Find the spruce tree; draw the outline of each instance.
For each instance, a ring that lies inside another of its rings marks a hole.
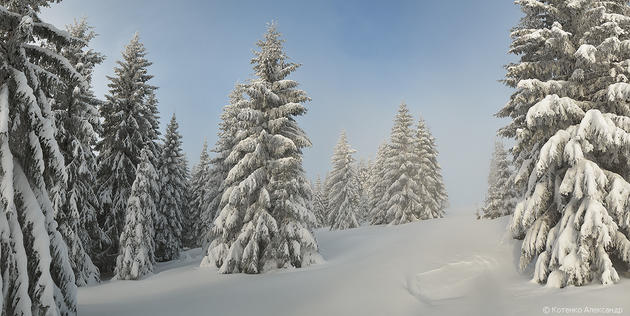
[[[372,165],[370,161],[361,160],[356,166],[357,177],[359,193],[359,199],[358,206],[357,219],[361,225],[361,223],[369,223],[370,219],[370,211],[369,194],[370,178]]]
[[[331,230],[338,230],[349,229],[359,227],[357,216],[360,194],[358,185],[359,185],[352,155],[355,151],[350,146],[347,141],[346,133],[343,131],[335,148],[332,160],[332,169],[330,175],[330,192],[329,203],[330,211],[328,215],[328,220]]]
[[[155,238],[154,216],[157,211],[154,199],[159,188],[158,181],[158,175],[152,163],[151,152],[147,147],[141,150],[141,158],[131,190],[127,205],[124,228],[120,237],[120,252],[117,258],[114,278],[124,280],[138,280],[152,273],[155,260]]]
[[[521,267],[525,268],[535,259],[534,280],[551,286],[584,285],[595,279],[604,284],[615,283],[620,279],[613,261],[630,263],[629,218],[629,199],[630,191],[628,161],[629,114],[628,105],[630,93],[628,62],[630,35],[630,24],[625,22],[630,15],[630,7],[627,1],[519,1],[525,15],[520,24],[513,30],[511,52],[520,56],[520,61],[507,67],[506,84],[517,89],[507,105],[499,112],[499,116],[512,118],[512,122],[500,131],[502,135],[516,138],[516,145],[513,149],[519,171],[515,178],[515,185],[522,188],[523,196],[515,208],[510,230],[515,238],[522,238]]]
[[[512,214],[514,207],[515,198],[510,180],[513,173],[510,167],[510,159],[509,155],[505,149],[502,142],[496,140],[488,180],[488,191],[484,207],[480,208],[479,217],[486,219],[494,219],[503,216]]]
[[[202,240],[206,231],[202,218],[203,211],[205,206],[204,201],[206,197],[206,192],[205,187],[209,181],[210,173],[210,156],[209,156],[207,140],[204,140],[203,147],[200,156],[198,164],[192,168],[189,192],[190,203],[189,204],[189,225],[191,230],[188,238],[190,247],[197,247],[202,245]]]
[[[118,253],[119,239],[124,224],[126,207],[132,185],[135,179],[137,166],[140,160],[140,152],[144,146],[149,146],[153,159],[159,158],[158,135],[157,101],[154,94],[155,87],[147,82],[152,78],[147,69],[151,64],[146,57],[146,51],[136,32],[122,54],[123,60],[117,62],[118,67],[114,68],[115,76],[109,78],[109,93],[106,102],[101,106],[100,111],[103,121],[103,128],[101,139],[96,148],[99,153],[97,178],[99,186],[99,195],[102,205],[102,212],[99,217],[99,221],[111,241],[107,246],[102,248],[97,260],[102,273],[109,272],[113,270]]]
[[[328,221],[328,215],[330,212],[330,205],[331,189],[330,172],[327,172],[324,179],[322,186],[322,193],[321,193],[323,205],[323,211],[325,215],[326,216],[322,219],[326,222],[325,223],[324,227],[328,227],[331,225]]]
[[[66,58],[42,43],[47,43],[61,48],[77,45],[80,40],[42,21],[38,16],[40,8],[56,1],[0,1],[0,225],[0,285],[3,297],[0,301],[0,315],[75,315],[77,311],[75,279],[67,247],[58,228],[50,195],[51,189],[63,187],[68,178],[65,168],[64,157],[55,138],[55,119],[51,106],[51,96],[61,92],[65,82],[75,82],[80,89],[87,90],[89,86],[83,77]]]
[[[179,126],[174,115],[173,115],[165,134],[163,147],[161,151],[160,165],[159,169],[160,185],[159,201],[155,221],[155,255],[157,261],[168,261],[179,258],[179,255],[182,248],[182,215],[186,213],[186,209],[187,203],[185,199],[186,196],[188,172],[184,157],[182,150],[182,138],[178,130]]]
[[[420,184],[421,200],[423,208],[421,219],[425,219],[442,218],[448,205],[448,196],[443,181],[441,173],[441,168],[437,160],[438,153],[436,146],[435,139],[430,132],[422,118],[418,122],[414,143],[416,159],[419,164],[419,169],[416,175],[416,182]]]
[[[390,142],[385,153],[383,179],[385,188],[382,200],[377,207],[382,214],[378,215],[374,224],[387,224],[394,225],[403,224],[424,219],[422,199],[426,192],[421,192],[422,188],[418,182],[419,162],[416,158],[414,146],[414,132],[412,128],[412,118],[405,103],[401,103],[391,133]]]
[[[370,171],[369,185],[369,196],[368,200],[369,206],[369,212],[370,224],[377,225],[385,222],[385,216],[384,207],[382,204],[384,201],[383,197],[386,190],[386,184],[383,180],[386,172],[385,161],[388,144],[385,142],[379,146],[374,163]]]
[[[93,264],[91,257],[100,244],[107,242],[107,237],[98,224],[97,217],[100,204],[96,190],[96,156],[92,148],[96,143],[100,126],[97,107],[102,103],[95,97],[91,87],[91,79],[94,66],[100,64],[104,59],[103,55],[88,48],[88,44],[96,35],[84,18],[65,28],[71,36],[81,40],[74,44],[64,47],[50,47],[58,50],[83,77],[88,87],[82,87],[80,81],[69,79],[54,96],[52,107],[55,116],[57,131],[56,138],[65,161],[68,180],[65,185],[53,191],[53,202],[59,229],[67,245],[76,283],[79,287],[100,281],[99,269]]]
[[[217,213],[226,205],[227,201],[222,200],[223,195],[227,187],[226,179],[228,174],[235,164],[233,161],[227,159],[231,153],[233,148],[236,144],[244,139],[247,135],[243,133],[238,133],[241,124],[237,117],[239,108],[242,104],[244,99],[243,92],[243,86],[237,83],[229,96],[229,103],[223,109],[219,126],[218,140],[213,149],[215,156],[210,161],[206,184],[204,187],[204,195],[200,202],[201,216],[200,232],[202,237],[201,242],[203,252],[205,253],[209,244],[214,237],[212,230]]]
[[[184,170],[185,175],[184,184],[183,196],[182,203],[181,226],[182,226],[181,241],[182,248],[195,248],[193,240],[193,228],[194,226],[191,208],[192,197],[191,188],[191,172],[189,169],[189,162],[186,154],[182,152],[182,159],[180,160],[181,170]]]
[[[320,176],[318,176],[313,186],[313,212],[316,218],[316,222],[315,227],[320,228],[328,226],[327,198],[323,184]]]
[[[303,103],[309,100],[305,92],[297,89],[298,83],[286,77],[300,66],[289,62],[283,50],[283,41],[272,23],[263,39],[257,43],[260,50],[256,51],[252,62],[256,78],[243,85],[243,91],[248,97],[239,102],[238,113],[239,140],[226,158],[226,162],[233,165],[224,181],[224,190],[221,203],[222,207],[214,222],[214,239],[208,250],[208,255],[203,262],[214,263],[224,273],[244,272],[249,273],[259,273],[267,269],[286,267],[302,267],[319,260],[317,243],[309,229],[316,220],[310,209],[311,191],[302,167],[302,149],[312,144],[296,121],[296,117],[307,113]]]

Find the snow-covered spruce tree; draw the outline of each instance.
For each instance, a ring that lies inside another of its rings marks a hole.
[[[97,107],[101,104],[91,89],[91,79],[94,66],[100,64],[104,59],[103,55],[88,48],[88,44],[96,35],[84,18],[66,27],[71,36],[82,40],[64,47],[56,47],[50,45],[52,49],[58,50],[83,77],[88,85],[83,87],[77,79],[70,79],[63,83],[63,88],[55,93],[52,107],[56,120],[57,133],[56,138],[65,161],[68,178],[66,185],[52,190],[52,199],[60,232],[67,244],[72,267],[75,274],[76,285],[81,286],[99,282],[100,278],[99,271],[90,259],[99,244],[107,242],[107,237],[98,225],[97,216],[100,204],[96,190],[96,156],[92,148],[96,142],[100,125]]]
[[[321,178],[319,175],[313,185],[313,212],[316,218],[316,223],[315,227],[320,228],[328,226],[327,196],[325,192],[324,183],[323,184]]]
[[[488,191],[484,205],[479,212],[479,218],[488,219],[494,219],[503,216],[512,214],[515,206],[515,198],[513,189],[510,180],[512,176],[511,164],[511,160],[508,153],[505,149],[502,142],[496,140],[492,160],[491,158],[490,170],[488,180]]]
[[[139,39],[139,35],[135,34],[122,54],[123,60],[118,62],[118,67],[114,68],[115,76],[109,78],[109,93],[106,102],[101,106],[100,111],[103,121],[103,129],[101,139],[96,148],[99,153],[97,175],[99,187],[99,195],[102,205],[102,211],[99,217],[101,225],[110,239],[110,244],[102,248],[96,260],[102,273],[112,272],[118,252],[119,239],[124,223],[126,206],[131,187],[135,179],[137,166],[140,160],[140,152],[144,146],[149,146],[154,160],[159,157],[158,134],[157,102],[154,93],[155,87],[147,83],[153,76],[148,74],[147,69],[151,64],[146,58],[146,51]]]
[[[630,244],[628,232],[630,227],[629,183],[630,175],[628,156],[630,133],[630,86],[627,82],[630,51],[630,7],[627,1],[556,1],[549,3],[534,1],[519,1],[526,16],[512,34],[513,40],[511,52],[521,56],[520,63],[508,66],[507,84],[518,88],[499,116],[510,116],[513,122],[501,131],[503,135],[516,138],[517,143],[513,150],[521,167],[515,181],[527,184],[523,197],[515,208],[511,228],[514,237],[523,238],[521,264],[522,269],[536,258],[534,280],[551,286],[582,285],[596,279],[603,284],[610,284],[620,280],[613,261],[630,263]]]
[[[152,272],[155,261],[155,237],[154,216],[157,211],[154,199],[159,189],[158,175],[152,163],[151,152],[147,147],[141,150],[141,159],[137,169],[136,175],[128,200],[124,226],[120,238],[120,252],[116,261],[115,278],[123,280],[139,280]]]
[[[226,161],[234,164],[225,180],[225,189],[222,200],[223,207],[214,221],[214,239],[202,264],[213,263],[224,273],[244,272],[257,273],[268,269],[292,266],[302,267],[320,260],[317,243],[309,228],[316,221],[310,209],[311,191],[302,167],[302,149],[312,144],[294,119],[304,114],[307,109],[301,104],[309,100],[305,92],[297,89],[298,83],[286,77],[300,66],[289,62],[283,50],[283,42],[274,24],[270,24],[264,40],[257,42],[259,49],[252,60],[256,78],[243,85],[243,90],[247,96],[238,106],[239,136],[243,138],[234,147]]]
[[[185,171],[184,188],[182,203],[182,210],[181,223],[182,229],[181,240],[182,248],[194,248],[192,238],[194,224],[193,221],[190,206],[191,208],[191,173],[189,167],[189,162],[186,154],[182,152],[182,158],[180,161],[181,169]]]
[[[330,211],[328,214],[328,221],[331,230],[341,230],[359,227],[359,223],[357,219],[358,206],[360,196],[359,185],[352,155],[355,151],[350,146],[347,141],[345,130],[341,135],[337,144],[335,147],[332,159],[332,168],[329,179],[330,183],[330,190],[329,203]]]
[[[202,238],[201,241],[202,249],[205,253],[209,244],[214,237],[212,229],[216,215],[225,205],[227,201],[222,202],[222,198],[227,186],[225,182],[229,172],[234,167],[235,162],[227,159],[231,153],[234,146],[240,141],[246,138],[247,134],[238,132],[242,123],[237,118],[239,105],[240,107],[244,98],[243,93],[243,86],[237,83],[229,96],[229,103],[223,109],[219,126],[218,140],[213,149],[215,156],[210,161],[208,180],[205,182],[203,199],[200,201],[201,215],[201,221],[200,230]]]
[[[189,193],[189,212],[188,218],[190,230],[188,234],[189,247],[194,248],[202,245],[202,239],[206,230],[203,226],[202,218],[203,210],[205,206],[204,201],[206,194],[205,187],[209,181],[210,173],[210,159],[207,140],[204,141],[198,164],[193,167],[191,174]]]
[[[422,191],[422,186],[417,182],[420,164],[416,156],[414,144],[414,132],[412,128],[412,118],[405,103],[401,103],[391,133],[390,142],[385,153],[383,182],[385,186],[385,190],[382,199],[378,207],[381,214],[376,217],[379,221],[373,224],[382,224],[399,225],[427,218],[423,215],[424,207],[422,200],[426,193]]]
[[[365,223],[369,223],[370,219],[369,187],[370,183],[370,178],[372,165],[370,161],[361,160],[356,166],[357,177],[359,192],[359,198],[357,215],[357,219],[360,224]]]
[[[384,201],[383,197],[387,188],[384,180],[386,170],[385,165],[385,161],[388,144],[384,141],[378,148],[374,162],[370,171],[368,200],[369,206],[369,223],[376,225],[385,222],[385,216],[384,207],[381,203]]]
[[[67,180],[64,159],[55,137],[55,120],[49,97],[59,92],[65,82],[76,82],[80,88],[87,89],[88,85],[80,74],[66,58],[42,43],[65,47],[76,45],[79,40],[43,21],[38,16],[40,8],[56,1],[0,1],[0,250],[0,284],[3,296],[0,302],[0,315],[76,315],[76,285],[67,247],[58,229],[53,206],[49,196],[51,189],[63,185]]]
[[[422,118],[418,122],[414,143],[416,159],[419,164],[419,171],[416,175],[416,182],[420,184],[421,200],[423,207],[421,219],[425,219],[442,218],[448,205],[448,196],[443,181],[441,173],[441,168],[437,160],[438,153],[436,146],[435,139],[430,132]]]
[[[155,255],[157,261],[168,261],[179,258],[179,255],[182,248],[182,215],[186,213],[186,209],[187,203],[185,199],[188,182],[188,171],[186,166],[182,149],[182,138],[178,130],[179,126],[174,115],[173,115],[165,134],[163,147],[161,151],[162,155],[160,159],[159,175],[160,179],[160,197],[154,222],[155,228]]]

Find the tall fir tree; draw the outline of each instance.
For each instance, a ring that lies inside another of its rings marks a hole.
[[[328,226],[328,217],[327,204],[328,206],[326,192],[320,176],[318,176],[313,186],[313,212],[316,218],[316,222],[315,227],[320,228]]]
[[[322,193],[323,211],[326,216],[322,219],[326,222],[325,223],[324,227],[328,227],[331,225],[328,221],[328,215],[330,212],[330,205],[331,189],[330,172],[327,172],[324,179],[322,186]]]
[[[358,183],[359,193],[359,201],[358,206],[357,219],[360,224],[369,223],[370,219],[370,209],[369,196],[370,179],[372,164],[370,161],[361,160],[356,166],[357,179]]]
[[[617,282],[619,277],[614,261],[630,263],[629,221],[630,207],[628,198],[630,194],[628,150],[630,85],[627,78],[630,74],[627,65],[629,61],[630,25],[626,22],[630,16],[630,7],[627,1],[517,1],[526,15],[512,33],[512,43],[510,52],[520,56],[520,61],[507,67],[506,84],[517,89],[498,116],[511,118],[512,122],[500,131],[502,135],[517,139],[513,150],[519,169],[514,185],[522,188],[523,196],[515,209],[510,229],[515,238],[522,238],[521,268],[526,268],[535,259],[534,281],[552,286],[583,285],[595,280],[605,284]]]
[[[66,58],[42,43],[47,43],[62,48],[77,45],[80,40],[63,31],[57,29],[39,18],[40,8],[57,1],[0,1],[0,225],[0,285],[3,297],[0,301],[0,315],[76,315],[77,308],[75,279],[66,244],[55,220],[54,207],[50,199],[51,189],[63,187],[68,178],[62,153],[55,138],[55,118],[51,106],[50,97],[62,91],[65,82],[74,82],[82,89],[87,90],[89,86],[83,77]]]
[[[155,262],[155,235],[154,216],[157,211],[154,199],[159,189],[158,175],[152,163],[151,151],[147,148],[143,148],[141,152],[141,159],[136,174],[136,178],[132,186],[125,216],[125,222],[120,239],[120,252],[117,258],[115,270],[115,278],[122,280],[138,280],[152,273]]]
[[[441,168],[437,160],[438,153],[436,146],[435,139],[426,126],[425,121],[421,118],[418,123],[414,142],[414,146],[416,158],[419,164],[419,170],[416,174],[416,181],[421,187],[420,192],[422,193],[421,202],[423,207],[421,219],[425,219],[442,218],[448,205],[448,195],[445,188],[441,172]]]
[[[390,142],[385,153],[383,179],[385,188],[382,200],[377,207],[380,214],[374,218],[379,221],[373,224],[385,224],[394,225],[403,224],[424,219],[422,199],[426,194],[418,182],[419,162],[416,158],[414,146],[414,132],[412,128],[412,117],[405,103],[401,103],[392,128]]]
[[[109,78],[107,101],[101,106],[100,111],[103,121],[103,132],[95,150],[99,151],[97,176],[99,185],[99,195],[102,205],[102,211],[99,217],[99,222],[109,237],[110,243],[101,249],[96,259],[102,273],[107,273],[113,270],[118,253],[119,239],[124,224],[126,207],[132,185],[136,175],[136,169],[140,159],[140,151],[148,145],[154,159],[159,158],[157,103],[154,92],[156,88],[147,82],[154,76],[148,74],[147,68],[152,64],[147,60],[145,49],[136,32],[122,54],[123,60],[117,62],[118,66],[114,68],[115,76]]]
[[[65,27],[72,37],[82,40],[63,48],[50,45],[52,49],[58,50],[83,77],[88,86],[82,87],[80,82],[75,79],[71,79],[64,83],[63,88],[55,94],[52,106],[56,121],[57,132],[56,137],[60,150],[64,157],[68,181],[57,190],[53,190],[53,202],[60,231],[68,247],[71,262],[75,276],[76,284],[80,286],[99,282],[100,276],[99,271],[90,259],[99,245],[109,240],[98,224],[97,217],[100,204],[96,190],[96,156],[92,148],[96,143],[100,126],[97,107],[102,103],[94,95],[91,86],[93,68],[104,60],[103,55],[88,48],[88,44],[96,35],[85,19],[83,19]]]
[[[226,179],[230,170],[234,167],[235,162],[227,159],[231,153],[234,146],[248,136],[244,133],[238,133],[242,123],[237,118],[239,107],[244,106],[244,86],[237,83],[229,96],[229,103],[222,109],[221,120],[219,127],[218,139],[213,151],[215,155],[210,161],[210,166],[208,170],[208,180],[205,182],[203,199],[200,201],[201,215],[201,219],[200,232],[202,237],[201,242],[203,253],[207,252],[207,248],[214,237],[213,232],[214,221],[218,212],[224,207],[227,202],[222,200],[223,195],[227,187]]]
[[[352,155],[355,151],[350,146],[347,141],[345,130],[341,135],[339,140],[334,150],[332,161],[332,169],[330,175],[330,192],[329,203],[330,211],[328,215],[328,220],[331,230],[338,230],[349,229],[359,227],[357,216],[360,194],[359,189],[359,185]]]
[[[206,186],[210,179],[210,159],[207,140],[204,140],[202,150],[199,159],[199,163],[193,167],[191,174],[189,193],[190,192],[189,214],[188,218],[190,230],[188,239],[190,247],[196,247],[201,246],[206,230],[202,218],[205,205],[204,199],[206,198]]]
[[[514,209],[516,198],[510,180],[512,179],[511,160],[508,153],[505,149],[502,142],[496,140],[488,178],[488,191],[484,205],[479,211],[479,218],[488,219],[493,219],[512,214]]]
[[[384,206],[382,204],[384,200],[383,197],[387,188],[384,179],[386,170],[385,163],[386,154],[388,145],[385,141],[379,147],[377,151],[375,160],[371,169],[368,186],[369,186],[369,196],[368,200],[369,206],[369,220],[371,224],[379,224],[385,222],[385,212],[382,211]]]
[[[180,160],[181,170],[183,170],[185,174],[183,195],[182,204],[181,224],[182,228],[181,241],[182,248],[195,248],[193,239],[193,235],[194,225],[191,210],[192,195],[191,188],[191,171],[189,168],[189,162],[186,154],[182,151],[182,159]]]
[[[159,201],[155,221],[155,255],[157,261],[167,261],[179,258],[180,252],[182,248],[182,216],[187,213],[186,209],[187,203],[185,199],[186,196],[188,172],[184,157],[182,150],[182,138],[178,130],[179,126],[174,115],[173,115],[165,133],[164,143],[161,152],[160,165],[158,173],[160,177],[160,188]]]
[[[244,272],[256,273],[273,268],[306,266],[320,259],[317,243],[310,229],[316,219],[310,209],[311,191],[302,167],[302,149],[312,144],[295,120],[297,116],[305,114],[307,109],[301,104],[309,100],[305,92],[297,89],[298,83],[286,77],[300,66],[289,62],[283,50],[283,41],[274,24],[270,24],[264,39],[256,43],[260,49],[252,60],[256,78],[243,85],[243,91],[247,96],[237,108],[239,123],[239,140],[225,161],[233,165],[224,181],[225,187],[222,199],[222,207],[214,223],[214,238],[204,262],[213,263],[224,273]]]

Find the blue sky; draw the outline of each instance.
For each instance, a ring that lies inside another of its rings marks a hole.
[[[304,64],[293,76],[313,100],[307,104],[310,112],[299,120],[313,142],[313,147],[305,151],[304,164],[310,179],[329,170],[332,151],[342,129],[347,131],[349,141],[357,151],[357,158],[372,158],[379,144],[388,138],[393,118],[401,101],[406,101],[415,117],[422,115],[436,138],[445,181],[453,210],[472,212],[484,199],[488,167],[496,129],[506,122],[492,117],[506,102],[512,91],[498,82],[504,75],[503,65],[515,59],[506,53],[509,45],[509,31],[522,16],[517,6],[506,0],[412,1],[241,1],[91,0],[66,0],[43,11],[42,17],[59,28],[84,15],[99,35],[93,42],[93,48],[107,55],[107,61],[95,70],[94,83],[97,94],[102,97],[106,92],[107,79],[124,46],[137,30],[148,51],[148,57],[154,64],[150,69],[157,87],[163,128],[173,112],[177,114],[184,140],[184,148],[191,162],[197,162],[204,136],[211,144],[215,143],[219,115],[235,82],[251,78],[253,71],[249,63],[256,41],[261,38],[269,21],[275,20],[286,41],[286,51],[293,61]]]

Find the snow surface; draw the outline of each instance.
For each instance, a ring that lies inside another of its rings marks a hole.
[[[603,286],[596,283],[581,287],[547,288],[530,281],[532,269],[521,274],[518,269],[520,242],[511,239],[507,231],[508,217],[495,220],[474,220],[471,210],[470,215],[450,217],[391,227],[375,226],[333,232],[323,229],[316,231],[321,253],[328,262],[301,269],[279,270],[260,275],[221,275],[215,268],[199,267],[202,255],[199,248],[182,253],[182,259],[157,265],[154,274],[141,281],[108,281],[99,285],[80,288],[79,293],[79,315],[298,315],[302,316],[319,315],[543,315],[550,310],[562,308],[619,308],[630,312],[630,302],[627,298],[630,288],[630,280],[623,277],[616,286]]]

